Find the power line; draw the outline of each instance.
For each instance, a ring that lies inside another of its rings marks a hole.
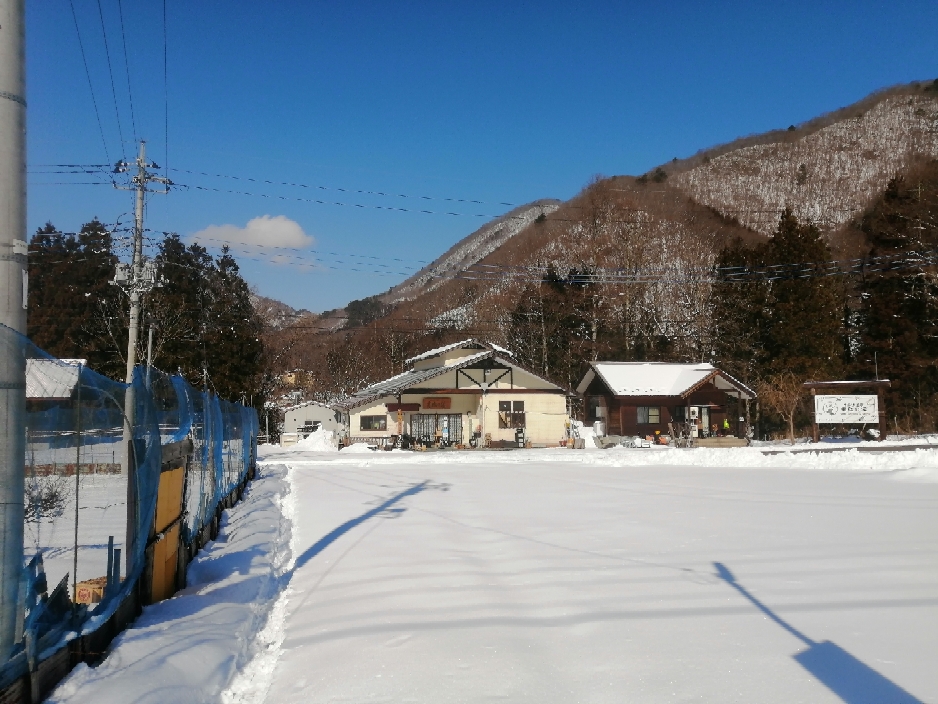
[[[121,154],[124,155],[124,140],[122,132],[122,125],[120,117],[117,97],[112,65],[106,31],[102,8],[100,0],[97,1],[104,45],[110,78],[118,129],[120,138]]]
[[[175,172],[181,173],[249,182],[327,191],[331,191],[397,198],[420,199],[420,200],[453,202],[484,205],[501,205],[514,207],[518,204],[506,202],[489,202],[471,199],[443,197],[435,197],[423,195],[412,195],[388,192],[321,186],[323,185],[311,185],[300,183],[276,181],[198,171],[182,169],[170,169]]]
[[[163,0],[163,60],[164,94],[164,152],[165,156],[164,163],[164,174],[168,175],[169,170],[168,147],[168,60],[167,17],[167,5],[166,0]]]
[[[135,114],[132,95],[128,56],[126,40],[126,35],[122,10],[122,0],[117,0],[120,22],[126,76],[133,132],[135,143],[137,140],[137,134],[135,120]]]
[[[84,49],[76,13],[74,6],[74,0],[69,0],[70,5],[73,18],[79,43],[80,51],[86,75],[98,125],[107,160],[111,162],[98,107],[94,93],[93,86]]]
[[[319,199],[279,195],[262,194],[236,190],[186,184],[174,183],[174,186],[209,192],[225,193],[278,200],[305,202],[324,205],[334,205],[353,208],[423,214],[473,217],[493,219],[506,216],[501,216],[486,214],[465,213],[444,211],[437,211],[377,205],[368,205],[356,203],[348,203],[336,201],[328,201]],[[510,216],[511,219],[524,219],[519,216]]]

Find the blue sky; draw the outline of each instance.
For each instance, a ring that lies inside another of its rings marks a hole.
[[[253,242],[236,253],[246,278],[263,294],[315,311],[343,306],[348,300],[382,292],[465,236],[512,203],[574,196],[594,175],[639,174],[660,163],[745,135],[804,121],[892,84],[938,78],[938,2],[691,3],[357,2],[167,1],[167,89],[164,93],[163,3],[123,0],[123,37],[117,0],[100,0],[105,32],[96,1],[73,0],[79,32],[68,0],[30,0],[27,4],[29,231],[50,220],[66,232],[95,216],[105,222],[128,221],[132,195],[105,185],[78,185],[106,177],[51,173],[50,164],[105,164],[136,154],[135,138],[147,138],[149,155],[183,188],[148,199],[147,227],[182,234]],[[79,47],[79,35],[87,60],[100,129]],[[239,191],[253,195],[197,190],[192,186]],[[256,181],[199,175],[188,170]]]

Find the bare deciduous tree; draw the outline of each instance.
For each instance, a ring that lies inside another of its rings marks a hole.
[[[782,417],[788,425],[789,433],[789,440],[794,444],[794,418],[804,399],[803,379],[799,377],[791,371],[784,371],[771,376],[757,384],[757,388],[760,400],[769,410],[776,413]]]

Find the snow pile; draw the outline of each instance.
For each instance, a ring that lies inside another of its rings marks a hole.
[[[367,444],[368,443],[356,443],[346,447],[341,451],[344,453],[371,453],[375,451],[375,447]]]
[[[805,470],[834,470],[888,472],[914,470],[913,474],[921,478],[938,482],[938,451],[927,449],[909,451],[859,452],[856,448],[835,452],[818,452],[804,451],[767,454],[756,448],[698,448],[691,450],[665,448],[658,452],[637,451],[617,446],[603,453],[594,453],[587,456],[588,463],[618,466],[682,466],[755,468],[760,467]]]
[[[300,440],[292,447],[297,450],[323,452],[334,452],[338,451],[337,441],[334,432],[327,430],[323,427],[321,427]]]
[[[293,504],[287,467],[283,465],[260,465],[258,478],[250,484],[241,503],[224,512],[217,540],[207,544],[187,569],[187,587],[172,598],[145,608],[135,623],[113,641],[108,657],[94,669],[80,663],[46,701],[103,704],[122,702],[152,703],[217,701],[235,674],[254,656],[268,616],[280,597],[283,574],[290,568]]]

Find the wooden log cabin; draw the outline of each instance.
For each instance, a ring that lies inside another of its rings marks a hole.
[[[749,415],[749,402],[757,398],[754,391],[728,374],[707,363],[680,364],[651,362],[591,362],[576,391],[585,398],[583,421],[589,424],[601,420],[605,425],[605,434],[615,436],[646,436],[658,433],[667,435],[675,425],[688,426],[692,437],[710,437],[714,435],[731,435],[744,438]]]

